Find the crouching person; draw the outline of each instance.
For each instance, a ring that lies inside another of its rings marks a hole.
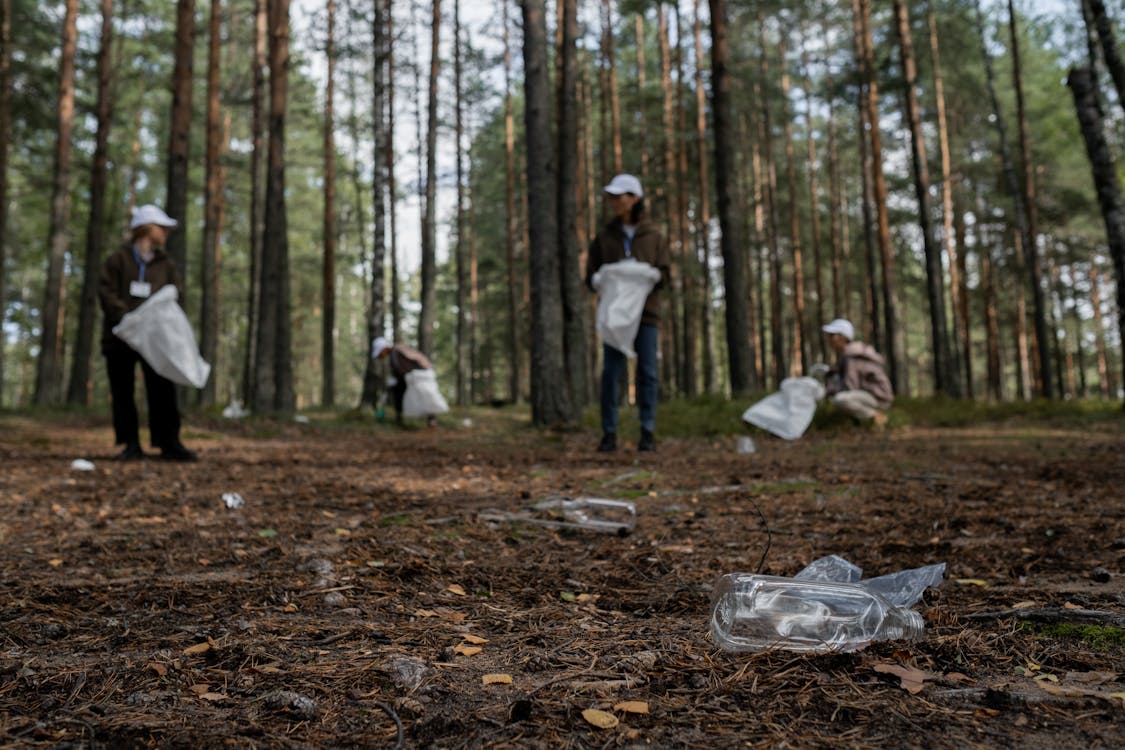
[[[404,401],[407,389],[407,374],[419,370],[433,370],[433,364],[423,353],[404,344],[398,343],[393,344],[383,337],[377,337],[372,343],[372,358],[388,358],[390,369],[395,381],[391,389],[396,415],[396,424],[403,426]],[[436,416],[431,414],[427,418],[427,424],[431,427],[436,426]]]
[[[827,373],[825,385],[827,393],[833,404],[852,417],[862,422],[872,421],[877,427],[883,427],[887,420],[886,412],[893,400],[893,389],[884,368],[885,360],[871,345],[855,340],[855,330],[851,322],[840,317],[821,327],[829,346],[837,355],[837,362]]]

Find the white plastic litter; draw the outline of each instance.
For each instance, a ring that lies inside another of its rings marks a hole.
[[[222,416],[231,419],[238,419],[248,416],[250,413],[238,399],[234,399],[222,410]]]
[[[597,329],[604,343],[620,351],[630,358],[636,358],[633,346],[640,324],[644,306],[649,294],[661,278],[660,271],[650,264],[634,260],[624,260],[601,266],[591,279],[592,286],[598,292]]]
[[[824,397],[826,391],[823,385],[812,377],[785,378],[781,383],[779,391],[766,397],[746,410],[742,416],[743,420],[768,431],[777,436],[787,440],[795,440],[801,437],[811,423],[818,401]]]
[[[309,418],[305,415],[298,414],[293,416],[293,421],[300,424],[309,424]]]
[[[191,325],[177,301],[178,294],[174,285],[165,285],[134,310],[125,315],[111,331],[140,354],[156,372],[175,383],[202,388],[209,377],[211,366],[201,357]]]
[[[71,464],[71,469],[82,471],[91,471],[95,469],[95,465],[87,459],[75,459]]]
[[[244,498],[238,493],[223,493],[221,498],[227,508],[232,509],[242,508],[244,505]]]
[[[447,402],[442,396],[438,387],[435,372],[431,369],[419,369],[406,373],[405,378],[407,386],[404,396],[402,416],[406,418],[420,418],[447,413],[449,409]]]
[[[752,438],[745,436],[740,436],[737,441],[736,446],[736,451],[738,455],[747,455],[755,453],[756,447]]]

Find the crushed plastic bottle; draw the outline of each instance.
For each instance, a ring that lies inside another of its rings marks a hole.
[[[634,531],[636,520],[636,508],[634,502],[612,499],[551,497],[532,506],[533,510],[547,514],[550,525],[581,529],[625,536]]]
[[[896,607],[881,595],[857,583],[809,580],[744,573],[722,575],[715,585],[712,596],[711,619],[712,637],[719,647],[729,651],[755,651],[777,648],[802,652],[857,651],[876,640],[916,640],[924,633],[923,619],[918,613],[904,607]]]
[[[244,498],[238,493],[223,493],[221,497],[222,500],[228,509],[238,509],[244,507]]]
[[[74,470],[85,471],[91,471],[95,469],[95,465],[88,460],[79,458],[72,461],[70,468]]]

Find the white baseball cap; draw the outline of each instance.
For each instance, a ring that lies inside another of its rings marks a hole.
[[[380,336],[375,338],[372,342],[372,358],[378,358],[385,350],[390,348],[391,346],[390,342],[384,337]]]
[[[155,205],[151,204],[146,204],[135,209],[132,215],[130,225],[130,229],[134,229],[141,226],[152,224],[164,227],[171,228],[178,226],[178,222],[174,219],[170,218],[162,209]]]
[[[604,192],[613,195],[619,195],[627,193],[634,195],[640,198],[644,196],[641,184],[638,178],[630,174],[618,174],[613,178],[609,184],[604,187]]]
[[[841,318],[837,318],[822,327],[822,331],[829,334],[840,334],[850,341],[854,340],[855,336],[855,332],[853,324],[846,319]]]

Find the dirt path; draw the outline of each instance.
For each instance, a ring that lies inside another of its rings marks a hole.
[[[201,452],[200,464],[114,463],[104,419],[0,417],[0,741],[26,747],[395,747],[397,717],[407,747],[1021,747],[1119,747],[1125,744],[1125,576],[1125,429],[1119,422],[1067,429],[1020,424],[812,436],[796,444],[759,438],[757,454],[737,456],[733,440],[665,440],[654,455],[595,453],[590,435],[545,436],[481,411],[471,427],[453,419],[437,429],[400,432],[368,425],[194,422],[184,441]],[[756,569],[770,539],[763,572],[790,576],[815,557],[839,553],[873,574],[946,561],[949,578],[917,607],[927,621],[923,641],[875,644],[860,653],[810,656],[782,651],[736,656],[714,648],[708,630],[709,591],[718,574]],[[630,499],[637,504],[638,528],[625,538],[480,519],[483,510],[512,511],[556,493]],[[616,716],[616,728],[597,728],[582,713],[592,707]],[[228,509],[222,493],[240,493],[246,505]],[[81,456],[96,463],[93,472],[69,468]],[[1085,609],[1105,613],[1082,625]]]

